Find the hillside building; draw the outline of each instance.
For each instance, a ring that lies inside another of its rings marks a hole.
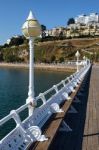
[[[78,23],[82,24],[95,23],[99,23],[99,15],[96,13],[91,13],[88,15],[83,15],[85,14],[79,15],[79,16],[75,18],[75,23],[77,24]]]

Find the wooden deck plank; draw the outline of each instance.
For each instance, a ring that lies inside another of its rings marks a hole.
[[[99,150],[99,67],[97,67],[93,66],[92,71],[90,83],[89,94],[87,108],[87,114],[85,123],[84,134],[82,148],[82,150]]]

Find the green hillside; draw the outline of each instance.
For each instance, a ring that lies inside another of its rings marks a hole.
[[[35,62],[45,62],[49,63],[56,62],[63,62],[67,60],[72,60],[76,59],[75,56],[76,51],[79,50],[81,54],[81,59],[84,55],[86,56],[92,60],[95,61],[99,61],[99,38],[85,38],[81,39],[74,39],[62,40],[58,40],[43,42],[37,42],[37,39],[35,42],[35,47],[34,45],[35,51],[35,52],[34,58]],[[28,40],[27,40],[23,37],[21,35],[19,39],[14,38],[14,39],[12,38],[11,42],[2,46],[0,46],[0,61],[9,62],[28,62],[29,54]]]

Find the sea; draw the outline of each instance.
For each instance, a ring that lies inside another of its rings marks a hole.
[[[28,90],[29,76],[28,69],[22,68],[0,68],[0,119],[1,119],[10,113],[10,111],[18,108],[27,102],[26,101],[26,100],[28,96]],[[34,73],[34,77],[35,81],[34,82],[35,92],[35,96],[36,96],[40,93],[42,93],[53,86],[53,85],[58,83],[62,80],[64,79],[72,73],[68,72],[51,71],[47,71],[35,69]],[[16,125],[13,119],[12,119],[6,123],[2,126],[0,128],[0,139],[1,139],[13,129]],[[24,114],[19,114],[22,121],[23,120],[28,116],[28,110],[26,110],[22,113]]]

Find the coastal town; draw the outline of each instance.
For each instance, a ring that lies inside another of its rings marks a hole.
[[[43,36],[47,37],[48,36],[55,36],[53,37],[62,36],[68,38],[72,38],[91,36],[99,36],[99,14],[97,13],[91,13],[88,15],[84,15],[86,14],[79,15],[73,19],[72,17],[72,22],[65,27],[57,27],[50,30],[45,30],[43,34]]]

